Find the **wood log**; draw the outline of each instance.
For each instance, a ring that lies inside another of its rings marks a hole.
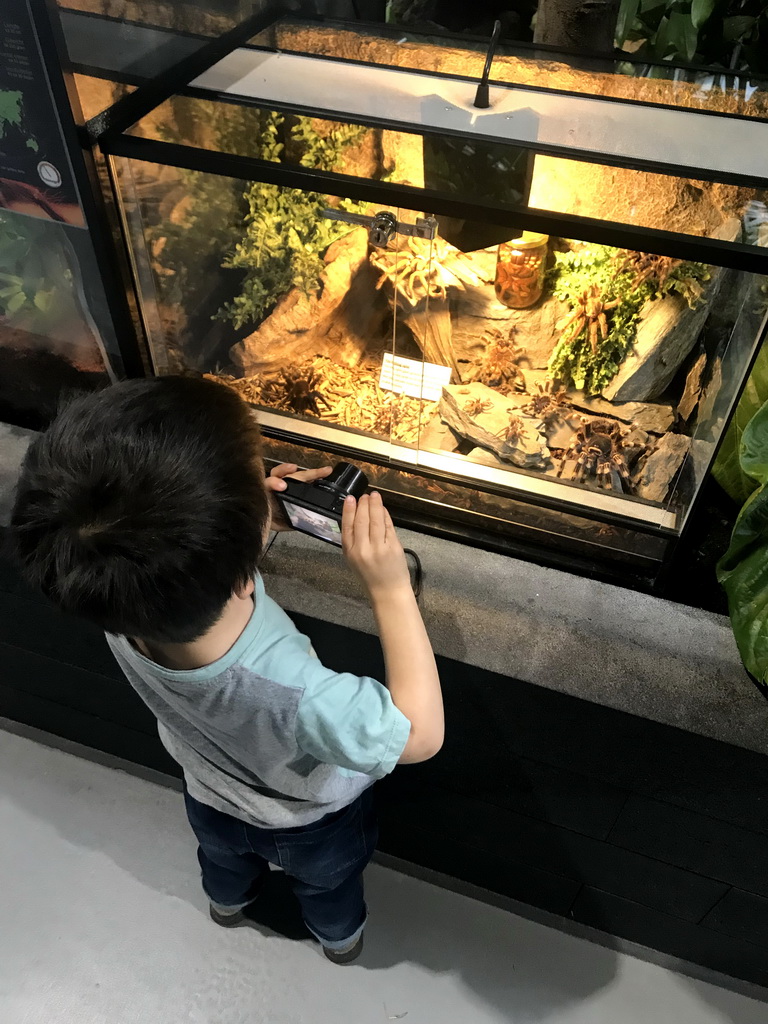
[[[552,296],[547,297],[530,309],[514,310],[505,306],[496,299],[493,284],[474,288],[468,288],[454,299],[454,314],[453,343],[457,359],[472,361],[482,357],[487,341],[487,333],[497,330],[513,333],[514,343],[525,351],[520,364],[536,369],[546,369],[559,335],[558,324],[568,312],[569,307]]]
[[[534,41],[564,49],[610,54],[613,50],[620,0],[540,0],[537,11]]]
[[[596,415],[617,419],[625,423],[633,425],[647,432],[660,435],[666,433],[675,421],[675,415],[672,405],[640,402],[612,403],[598,396],[588,397],[582,392],[573,390],[568,392],[568,401],[573,407]]]
[[[703,373],[707,363],[707,353],[702,352],[687,375],[683,394],[678,404],[678,412],[684,421],[688,421],[699,402],[701,395]]]
[[[636,492],[639,497],[661,503],[666,499],[671,486],[691,446],[691,440],[688,436],[679,434],[666,434],[659,442],[653,451],[641,463],[638,471],[636,483]]]
[[[538,421],[519,412],[517,408],[511,405],[506,397],[479,382],[466,385],[449,385],[443,388],[439,411],[444,422],[458,435],[491,452],[499,459],[524,468],[545,468],[550,458],[545,437],[540,433]],[[507,432],[512,414],[519,417],[521,429],[517,436],[510,436]],[[470,413],[466,407],[470,402],[486,403],[488,407],[477,413]]]
[[[375,289],[376,273],[367,261],[368,239],[366,229],[360,226],[328,247],[318,292],[308,296],[296,288],[281,299],[274,310],[254,332],[232,347],[230,353],[231,360],[244,376],[277,370],[321,353],[349,366],[357,366],[370,348],[384,343],[384,324],[389,314],[387,300]]]
[[[451,368],[455,380],[461,379],[452,344],[452,326],[448,299],[430,298],[428,304],[424,301],[411,310],[398,308],[397,317],[412,333],[426,361]]]
[[[720,432],[720,425],[718,421],[722,416],[724,412],[723,408],[718,409],[718,400],[721,396],[723,381],[722,359],[718,356],[713,363],[709,381],[701,393],[697,423],[697,435],[704,437],[718,437]]]
[[[602,396],[613,402],[639,401],[646,402],[659,397],[666,389],[695,344],[709,315],[712,303],[716,297],[723,275],[720,268],[713,268],[712,275],[702,299],[694,310],[690,308],[685,298],[676,294],[670,294],[661,299],[648,302],[642,313],[634,346],[622,364],[617,374],[603,390]]]

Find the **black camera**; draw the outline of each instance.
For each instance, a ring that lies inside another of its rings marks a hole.
[[[341,462],[336,465],[329,476],[310,483],[290,478],[284,478],[287,486],[285,491],[275,493],[287,522],[296,530],[337,545],[341,544],[341,520],[344,501],[348,494],[360,499],[368,487],[368,480],[364,473],[349,463]]]

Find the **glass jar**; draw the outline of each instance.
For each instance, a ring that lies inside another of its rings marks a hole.
[[[521,236],[500,244],[498,250],[495,284],[496,297],[510,308],[520,309],[530,307],[540,299],[543,291],[549,235],[525,231]]]

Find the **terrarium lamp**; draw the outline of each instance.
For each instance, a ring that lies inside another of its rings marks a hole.
[[[549,235],[524,230],[521,236],[500,244],[498,250],[495,284],[495,291],[498,299],[510,308],[522,309],[534,305],[541,297],[543,291]]]

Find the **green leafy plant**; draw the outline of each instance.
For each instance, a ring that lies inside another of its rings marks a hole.
[[[713,467],[713,475],[717,481],[735,502],[744,503],[759,485],[759,480],[744,471],[740,457],[744,432],[754,416],[768,399],[768,346],[763,345],[758,354],[749,377],[719,451]]]
[[[732,627],[742,659],[749,672],[764,686],[768,683],[768,401],[754,415],[742,432],[739,447],[739,459],[742,472],[756,483],[756,488],[746,501],[736,521],[728,550],[718,564],[717,575],[727,594]]]
[[[768,0],[622,0],[616,28],[616,41],[619,48],[630,42],[635,56],[656,60],[675,60],[756,72],[768,71],[768,56],[765,41],[768,36]]]
[[[64,315],[62,304],[68,309],[72,303],[72,271],[61,247],[55,244],[56,227],[45,221],[22,217],[0,211],[0,317],[7,322],[41,333],[45,332],[51,320]]]
[[[618,302],[606,315],[608,326],[606,339],[599,331],[597,351],[593,352],[587,323],[575,337],[567,332],[556,345],[549,363],[549,372],[556,378],[590,394],[598,394],[612,380],[635,340],[642,308],[649,298],[676,292],[684,296],[690,305],[695,305],[698,293],[692,282],[705,280],[710,274],[703,264],[685,263],[671,270],[661,289],[651,280],[634,285],[635,273],[631,268],[622,268],[622,260],[615,248],[598,245],[586,245],[569,252],[555,254],[555,265],[548,277],[556,297],[566,302],[574,309],[578,307],[581,296],[595,285],[604,303]]]
[[[279,299],[295,287],[308,296],[318,289],[323,268],[323,254],[331,243],[349,232],[349,225],[324,218],[321,211],[329,205],[329,198],[319,193],[254,182],[244,195],[248,208],[245,218],[245,232],[223,263],[224,267],[245,271],[240,293],[218,313],[218,317],[231,321],[236,328],[258,322],[269,313]],[[316,130],[311,118],[299,116],[286,135],[291,148],[296,151],[300,165],[321,170],[337,170],[345,151],[360,140],[367,129],[356,126],[338,125],[322,135]],[[280,160],[284,152],[284,117],[273,113],[262,128],[262,159]],[[342,199],[336,203],[336,208],[353,212],[364,211],[364,204]]]

